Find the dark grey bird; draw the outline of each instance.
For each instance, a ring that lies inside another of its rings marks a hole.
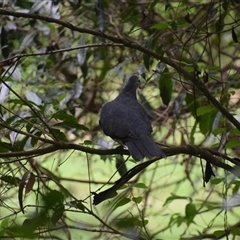
[[[108,136],[122,144],[127,146],[130,153],[135,160],[142,160],[145,156],[150,158],[155,156],[160,157],[166,157],[165,153],[157,146],[153,139],[151,135],[152,129],[150,121],[144,109],[141,104],[137,101],[136,92],[139,86],[140,82],[139,78],[136,76],[131,76],[120,94],[112,101],[104,105],[101,111],[100,115],[100,119],[99,123],[104,133]]]

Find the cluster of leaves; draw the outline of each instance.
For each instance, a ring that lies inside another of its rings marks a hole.
[[[77,236],[108,239],[116,235],[131,239],[151,239],[175,237],[184,239],[199,238],[221,238],[227,235],[239,236],[239,215],[236,210],[239,204],[239,182],[238,178],[240,134],[239,113],[239,34],[239,1],[173,1],[82,1],[76,0],[60,1],[37,1],[25,0],[1,5],[0,101],[0,167],[1,205],[0,236],[7,238],[21,237],[26,238],[48,237],[62,239],[73,239]],[[153,135],[157,142],[167,143],[166,154],[172,157],[165,161],[153,161],[135,166],[135,162],[126,161],[116,153],[126,154],[124,150],[103,150],[98,148],[113,146],[101,133],[98,122],[98,114],[103,104],[113,98],[121,88],[124,80],[133,73],[141,76],[145,82],[145,87],[139,97],[153,123],[154,129]],[[202,186],[203,164],[201,159],[218,166],[213,172],[218,176],[211,181],[205,190]],[[94,208],[91,198],[94,194],[102,198],[97,203],[104,202]],[[108,189],[97,194],[93,190],[97,192],[105,185],[111,185]],[[118,178],[114,171],[120,173],[121,179],[115,182]]]

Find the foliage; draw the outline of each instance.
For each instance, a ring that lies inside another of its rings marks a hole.
[[[26,1],[1,2],[0,105],[0,183],[1,188],[0,223],[0,239],[20,238],[87,239],[209,239],[239,236],[239,157],[240,152],[239,71],[239,40],[240,32],[239,21],[240,5],[237,0],[225,1],[107,1],[103,0],[91,1],[68,0],[42,1]],[[98,123],[98,115],[102,105],[115,97],[127,78],[133,74],[140,75],[145,84],[139,98],[153,123],[153,135],[169,158],[165,160],[154,158],[136,164],[125,149],[117,148],[113,141],[103,135]]]

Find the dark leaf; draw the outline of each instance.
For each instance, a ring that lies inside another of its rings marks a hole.
[[[123,206],[127,204],[132,200],[128,198],[123,198],[121,199],[116,203],[115,208],[115,209],[119,207]]]
[[[234,28],[232,26],[232,38],[235,43],[238,43],[238,38],[236,33],[235,32]]]
[[[84,212],[85,212],[85,208],[86,209],[83,203],[81,202],[83,201],[71,201],[70,203],[72,206],[73,204],[75,208],[76,207],[78,209],[83,211]]]
[[[33,173],[32,172],[26,184],[25,193],[25,195],[29,193],[32,189],[34,185],[35,181],[35,177]]]
[[[127,168],[123,157],[117,157],[116,160],[116,168],[120,176],[122,176],[127,172]]]
[[[173,84],[172,80],[170,76],[168,76],[168,72],[167,67],[164,71],[164,73],[160,76],[159,83],[160,95],[164,104],[167,106],[171,100],[172,96]]]
[[[142,202],[143,198],[144,197],[139,196],[141,197],[134,197],[133,196],[132,201],[138,204]]]
[[[2,27],[1,32],[1,49],[3,57],[6,58],[9,56],[9,49],[8,36],[8,32],[4,29],[6,28]]]
[[[27,172],[25,172],[23,176],[19,185],[18,195],[19,205],[22,212],[24,215],[23,200],[23,190],[26,183],[26,181],[30,173],[28,170]]]
[[[219,19],[216,21],[215,27],[217,32],[221,32],[223,29],[225,24],[224,23],[224,19],[223,15],[220,15]]]
[[[61,204],[57,206],[54,210],[53,214],[51,218],[51,221],[53,225],[57,225],[55,224],[60,220],[63,215],[65,209],[63,204]]]
[[[215,175],[212,168],[211,164],[208,162],[206,163],[205,174],[205,180],[204,178],[205,183],[208,183],[212,176],[215,177]]]
[[[18,186],[21,180],[19,178],[10,176],[11,175],[4,175],[6,176],[2,176],[0,179],[5,182],[15,186]]]
[[[147,70],[149,71],[150,63],[150,55],[144,53],[143,56],[143,58],[144,64]],[[152,43],[153,39],[155,36],[155,34],[152,34],[147,40],[145,46],[147,49],[152,49]]]
[[[55,190],[51,190],[44,195],[42,197],[44,204],[47,209],[54,209],[58,206],[63,204],[64,198],[64,196],[62,192]]]

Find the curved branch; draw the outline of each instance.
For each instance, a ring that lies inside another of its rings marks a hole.
[[[77,150],[85,153],[101,155],[115,155],[113,154],[129,155],[128,150],[120,148],[110,149],[102,150],[104,149],[98,149],[82,146],[77,144],[53,141],[52,142],[53,144],[47,147],[39,149],[26,151],[0,153],[0,158],[19,157],[33,156],[38,155],[42,155],[54,152],[60,150]],[[191,145],[186,145],[184,146],[163,148],[163,150],[167,156],[172,156],[182,154],[186,154],[200,158],[202,158],[208,162],[216,166],[226,170],[238,177],[240,176],[237,172],[235,168],[223,162],[217,157],[212,154],[213,153],[206,148],[203,148]],[[227,160],[231,162],[240,167],[240,163],[235,159],[230,158]],[[145,162],[147,162],[159,160],[161,158],[154,158],[153,160],[149,160]],[[0,165],[5,163],[7,162],[2,162]]]

